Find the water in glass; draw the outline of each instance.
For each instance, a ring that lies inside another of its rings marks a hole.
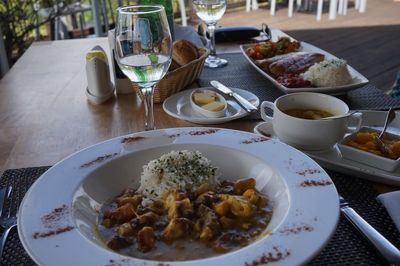
[[[116,60],[123,73],[135,84],[141,89],[144,100],[144,106],[146,118],[145,126],[145,130],[153,130],[155,127],[154,123],[153,100],[154,86],[163,78],[167,71],[171,62],[172,46],[172,39],[164,7],[157,5],[139,5],[135,6],[123,7],[118,9],[118,15],[115,32],[115,54]]]
[[[216,25],[218,20],[221,19],[226,9],[226,0],[193,0],[193,4],[196,11],[197,16],[205,22],[207,26],[209,32],[210,38],[210,54],[207,58],[205,62],[205,66],[211,68],[216,68],[224,66],[227,64],[227,60],[217,57],[216,53],[215,44],[215,31]]]

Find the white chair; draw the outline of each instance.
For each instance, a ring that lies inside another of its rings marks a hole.
[[[347,14],[348,0],[339,0],[338,13],[338,14],[342,15],[346,15]],[[355,9],[362,13],[366,12],[366,0],[355,0]]]
[[[366,11],[366,0],[355,0],[355,8],[357,11],[358,9],[360,13],[362,13]]]
[[[346,15],[347,13],[348,0],[339,0],[338,9],[338,14],[341,15]]]
[[[332,20],[336,19],[337,12],[338,6],[338,0],[331,0],[330,0],[329,13],[329,19]],[[339,1],[343,1],[341,0],[339,0]]]
[[[249,10],[257,10],[258,8],[258,1],[256,0],[246,0],[246,11],[249,12],[251,11]]]
[[[182,22],[182,26],[187,26],[187,22],[186,9],[185,5],[184,0],[178,0],[179,7],[181,15]]]
[[[357,2],[358,4],[358,10],[361,14],[362,13],[366,12],[367,2],[367,0],[356,0],[355,2],[356,8],[357,10]]]
[[[322,17],[323,5],[324,0],[318,0],[317,7],[317,13],[316,18],[319,22],[320,21]],[[292,17],[293,16],[293,12],[294,0],[289,0],[288,5],[288,17]],[[333,10],[332,2],[338,1],[336,0],[330,0],[330,4],[329,13],[331,18],[331,14],[332,12],[332,16],[336,17],[336,7],[333,9],[335,10],[334,12],[330,10]],[[276,0],[271,0],[271,15],[273,15],[275,14],[275,10]],[[299,7],[301,4],[301,0],[296,0],[296,3]]]

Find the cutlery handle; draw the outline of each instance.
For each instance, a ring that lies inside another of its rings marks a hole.
[[[253,105],[246,99],[242,97],[242,96],[237,93],[232,93],[232,95],[243,108],[248,112],[253,112],[257,111],[257,108]]]
[[[3,252],[8,236],[10,232],[16,225],[17,224],[15,224],[11,226],[6,229],[1,237],[0,242],[0,262],[1,260],[1,259]]]
[[[348,207],[342,207],[341,210],[344,215],[361,233],[379,252],[387,262],[388,262],[392,265],[399,265],[400,261],[400,251],[383,236],[369,224],[356,212],[352,208]]]

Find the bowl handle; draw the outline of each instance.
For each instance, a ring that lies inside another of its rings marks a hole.
[[[362,123],[362,114],[361,112],[357,112],[350,115],[351,119],[352,122],[356,122],[353,124],[348,126],[347,131],[347,133],[351,133],[359,131],[361,127]]]
[[[261,103],[260,110],[261,116],[263,120],[268,121],[272,120],[273,118],[265,113],[265,108],[270,108],[268,109],[274,110],[275,104],[272,102],[268,101],[264,101]]]

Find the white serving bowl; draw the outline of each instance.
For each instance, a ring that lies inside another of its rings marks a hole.
[[[192,108],[198,113],[207,117],[212,118],[217,118],[225,116],[226,111],[227,107],[227,102],[225,98],[220,94],[214,91],[205,89],[197,89],[193,91],[192,91],[190,95],[190,103]],[[194,102],[193,97],[194,94],[200,92],[210,92],[214,94],[215,94],[218,99],[218,101],[222,102],[224,104],[224,108],[222,110],[218,111],[213,111],[207,110],[203,108],[199,105]]]
[[[273,102],[267,101],[262,102],[260,109],[262,118],[266,121],[272,123],[274,131],[280,140],[294,147],[307,151],[321,151],[330,149],[339,141],[344,137],[349,128],[350,115],[345,115],[349,113],[349,108],[345,102],[333,96],[319,93],[303,92],[282,95]],[[289,115],[284,112],[289,109],[322,110],[328,112],[337,117],[330,119],[321,119],[313,120],[300,118]],[[353,118],[357,120],[356,130],[359,130],[362,120],[360,114],[353,114]],[[269,116],[265,111],[265,107],[273,110],[273,116]]]
[[[395,171],[400,165],[400,158],[395,160],[388,158],[369,152],[346,145],[353,137],[357,133],[352,133],[344,138],[343,140],[338,143],[338,147],[343,157],[349,160],[355,161],[380,169],[391,172]],[[359,132],[375,132],[379,133],[382,131],[367,127],[362,127]],[[400,136],[396,135],[386,132],[386,137],[394,139],[400,139]]]
[[[110,264],[155,266],[160,264],[177,265],[242,265],[255,263],[268,256],[286,265],[295,265],[304,264],[315,256],[324,247],[335,230],[339,216],[339,204],[337,191],[330,178],[320,166],[301,152],[281,142],[246,132],[225,129],[205,128],[173,128],[161,130],[142,132],[109,140],[90,147],[72,155],[51,168],[35,182],[27,193],[20,207],[18,223],[19,236],[26,250],[38,265],[106,265]],[[247,246],[235,251],[209,258],[186,261],[159,261],[145,260],[119,254],[107,248],[95,230],[99,220],[99,211],[104,204],[127,187],[137,188],[143,165],[169,151],[183,149],[198,150],[212,162],[224,179],[234,180],[245,177],[252,177],[256,179],[258,189],[270,198],[273,208],[273,216],[262,237]],[[43,219],[55,210],[66,210],[50,229]],[[47,237],[49,230],[61,232]]]

